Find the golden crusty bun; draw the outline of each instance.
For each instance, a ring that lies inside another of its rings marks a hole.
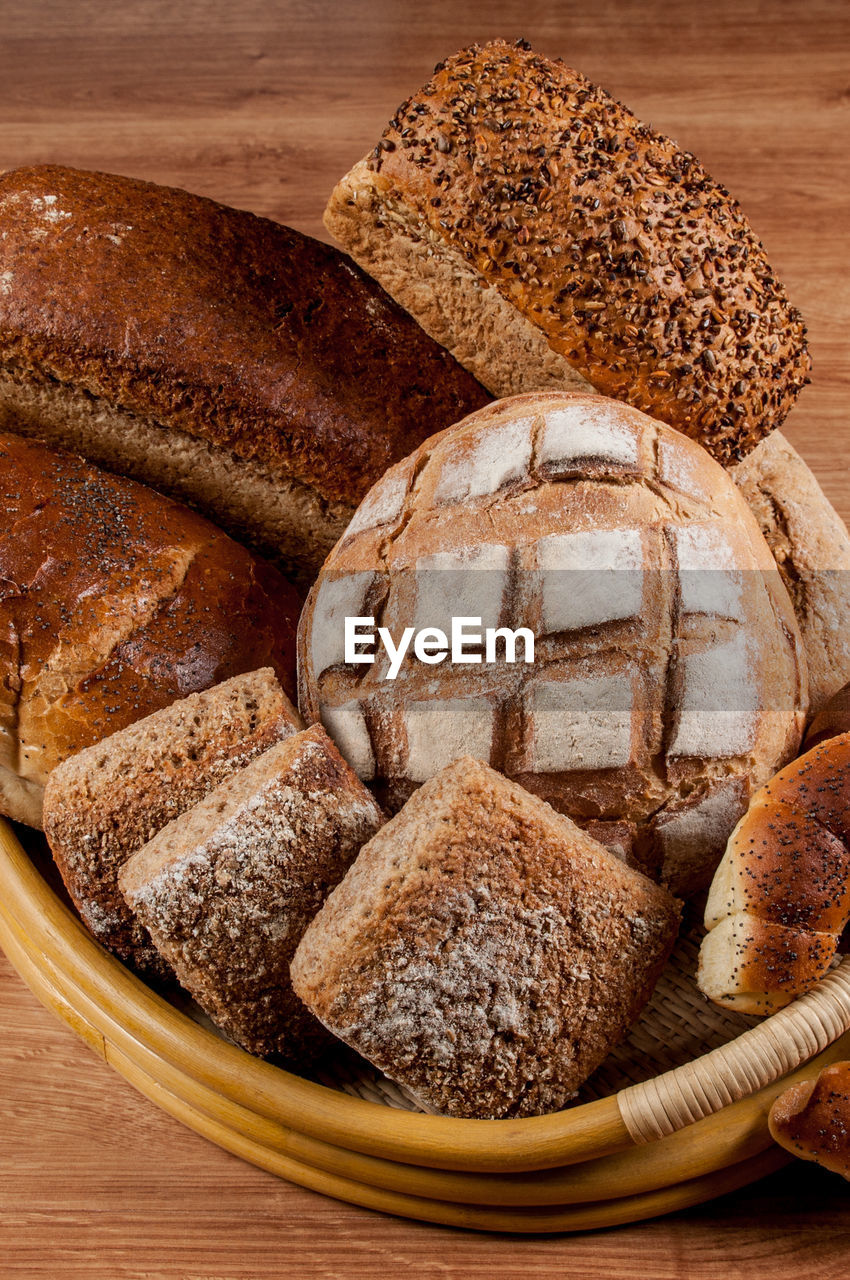
[[[814,1081],[804,1081],[793,1086],[780,1095],[771,1106],[768,1121],[771,1135],[778,1144],[798,1157],[814,1162],[850,1180],[850,1062],[845,1061],[825,1067]]]
[[[844,927],[850,917],[850,852],[846,843],[850,830],[850,732],[824,741],[786,767],[755,794],[749,808],[732,833],[710,889],[704,919],[709,932],[702,943],[698,975],[699,988],[715,1002],[747,1013],[766,1014],[779,1009],[814,985],[829,969]]]

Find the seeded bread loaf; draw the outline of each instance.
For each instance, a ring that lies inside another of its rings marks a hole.
[[[698,979],[699,988],[713,1001],[751,1014],[770,1014],[807,990],[828,971],[850,912],[850,732],[825,740],[786,767],[756,793],[748,810],[733,832],[710,889],[704,917],[708,933],[701,946]]]
[[[306,720],[321,720],[348,760],[390,808],[398,808],[414,789],[459,754],[475,755],[532,790],[684,896],[706,886],[750,794],[797,752],[807,706],[805,661],[791,603],[757,524],[728,474],[699,445],[622,403],[591,394],[548,392],[505,399],[428,441],[374,486],[320,572],[299,623],[299,701]],[[345,661],[344,618],[371,616],[399,641],[406,627],[449,629],[457,615],[479,616],[478,641],[463,660],[421,661],[410,648],[392,680],[386,653],[373,644],[371,665]],[[511,663],[501,642],[487,660],[483,632],[523,627],[535,636],[534,662],[525,661],[521,641]]]
[[[44,831],[63,880],[80,914],[98,941],[133,968],[160,976],[169,972],[144,928],[134,918],[118,888],[118,874],[125,861],[171,821],[200,800],[217,785],[277,742],[304,728],[300,716],[284,694],[270,667],[240,676],[171,704],[63,761],[47,779],[44,801]]]
[[[814,1162],[850,1180],[850,1062],[839,1062],[824,1068],[815,1080],[802,1081],[783,1092],[771,1105],[768,1120],[770,1132],[775,1141],[795,1156]]]
[[[294,991],[326,1026],[429,1108],[457,1116],[491,1118],[540,1114],[559,1109],[620,1038],[649,997],[673,945],[679,922],[678,904],[668,893],[625,865],[546,804],[476,760],[462,757],[428,782],[366,846],[302,938],[291,967]]]
[[[827,498],[807,464],[779,431],[774,431],[730,472],[750,507],[775,558],[795,610],[807,657],[811,713],[817,713],[850,677],[850,535],[845,524]]]
[[[739,459],[784,418],[808,376],[809,364],[803,326],[739,206],[690,154],[642,123],[610,95],[561,63],[533,54],[527,44],[496,41],[464,50],[436,66],[433,79],[400,106],[374,150],[342,179],[331,196],[324,223],[341,244],[496,396],[541,389],[591,387],[627,402],[699,440],[723,463]]]
[[[44,783],[52,769],[69,756],[179,698],[246,671],[272,665],[288,695],[294,693],[294,646],[299,594],[280,574],[192,511],[140,485],[100,471],[77,458],[11,435],[0,437],[0,785],[0,812],[39,827]]]
[[[285,227],[186,192],[128,178],[48,165],[9,171],[0,176],[0,428],[39,436],[189,502],[242,540],[310,578],[342,530],[358,500],[383,471],[431,434],[487,401],[488,395],[365,274],[338,251]]]
[[[364,844],[381,825],[382,815],[371,795],[350,770],[319,726],[277,744],[217,787],[205,799],[164,828],[123,866],[119,878],[125,898],[185,987],[223,1031],[250,1052],[266,1056],[279,1055],[297,1067],[328,1038],[291,990],[289,964],[304,930]]]

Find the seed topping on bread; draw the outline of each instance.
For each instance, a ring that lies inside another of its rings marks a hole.
[[[496,290],[569,366],[605,394],[620,398],[698,439],[723,463],[739,459],[784,418],[808,377],[809,364],[803,324],[738,204],[692,155],[636,118],[627,108],[578,72],[533,53],[527,44],[496,41],[463,50],[437,66],[432,80],[400,106],[373,152],[336,187],[325,222],[355,258],[378,276],[426,326],[437,325],[466,292]],[[404,281],[383,259],[393,255],[415,262],[418,255],[451,254],[454,266],[446,264],[447,297],[424,304],[421,282],[407,294]],[[477,376],[497,395],[551,385],[547,354],[536,352],[521,385],[498,386],[507,370],[494,367],[488,380],[488,353],[476,367]],[[517,338],[516,363],[530,357],[533,335],[527,331]],[[471,368],[476,357],[460,336],[455,354]],[[475,324],[472,303],[462,326]],[[398,237],[385,254],[386,236]]]

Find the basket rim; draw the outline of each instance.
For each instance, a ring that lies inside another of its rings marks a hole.
[[[616,1199],[660,1189],[715,1172],[755,1156],[772,1144],[766,1125],[754,1125],[748,1117],[729,1117],[718,1113],[638,1150],[633,1147],[619,1153],[531,1174],[463,1172],[405,1164],[326,1144],[244,1108],[196,1081],[162,1059],[117,1024],[107,1027],[101,1013],[68,977],[59,973],[45,957],[33,957],[24,950],[24,945],[0,924],[0,941],[18,973],[44,1005],[68,1024],[113,1068],[148,1097],[155,1087],[239,1136],[256,1142],[274,1158],[283,1153],[321,1171],[342,1175],[380,1189],[405,1192],[421,1198],[491,1206],[518,1207],[577,1204]],[[786,1087],[787,1080],[773,1087],[775,1092]],[[764,1116],[770,1101],[764,1099]]]
[[[48,885],[6,821],[0,819],[0,923],[18,941],[26,954],[44,957],[59,975],[65,975],[97,1010],[189,1079],[253,1113],[322,1143],[397,1163],[435,1169],[505,1174],[552,1169],[621,1152],[635,1145],[620,1112],[617,1094],[545,1116],[497,1120],[462,1119],[396,1110],[302,1078],[251,1055],[194,1022],[151,989],[100,946]],[[766,1096],[777,1091],[775,1085],[728,1105],[721,1114],[765,1126]]]
[[[527,1191],[523,1198],[507,1200],[501,1195],[467,1199],[455,1195],[466,1175],[398,1165],[404,1180],[374,1178],[374,1164],[393,1165],[332,1147],[329,1161],[317,1162],[290,1140],[299,1136],[287,1131],[282,1142],[264,1142],[263,1128],[274,1124],[252,1114],[246,1127],[232,1123],[232,1105],[219,1098],[224,1110],[198,1104],[193,1081],[188,1097],[139,1063],[136,1056],[116,1050],[64,995],[45,973],[50,963],[39,966],[0,922],[0,936],[14,966],[41,1003],[66,1022],[129,1083],[148,1100],[199,1135],[270,1174],[355,1205],[421,1221],[484,1231],[507,1231],[529,1234],[606,1228],[686,1208],[750,1183],[788,1162],[791,1157],[756,1133],[726,1161],[705,1164],[700,1142],[696,1144],[698,1159],[679,1163],[673,1176],[610,1195],[604,1171],[580,1196],[537,1196],[541,1175],[523,1175],[515,1181]],[[588,1169],[630,1159],[633,1174],[643,1170],[646,1148],[567,1169],[581,1180]],[[664,1148],[685,1138],[685,1130],[652,1146]],[[501,1184],[509,1179],[479,1174],[474,1182]],[[157,1070],[163,1066],[151,1051],[136,1043],[136,1049],[153,1058]],[[718,1120],[714,1115],[701,1124]]]

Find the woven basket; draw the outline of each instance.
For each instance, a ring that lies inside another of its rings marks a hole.
[[[768,1137],[767,1112],[774,1097],[790,1084],[850,1054],[850,956],[806,996],[760,1024],[706,1005],[693,983],[697,943],[685,935],[640,1022],[566,1110],[545,1117],[497,1121],[460,1120],[419,1113],[404,1094],[345,1051],[325,1067],[320,1080],[308,1081],[257,1059],[224,1040],[189,1007],[178,1007],[150,989],[96,944],[50,883],[50,867],[25,852],[8,825],[0,821],[0,944],[34,994],[143,1094],[196,1131],[250,1162],[301,1185],[362,1206],[437,1223],[498,1231],[551,1232],[605,1227],[675,1211],[738,1188],[781,1166],[787,1158]]]

